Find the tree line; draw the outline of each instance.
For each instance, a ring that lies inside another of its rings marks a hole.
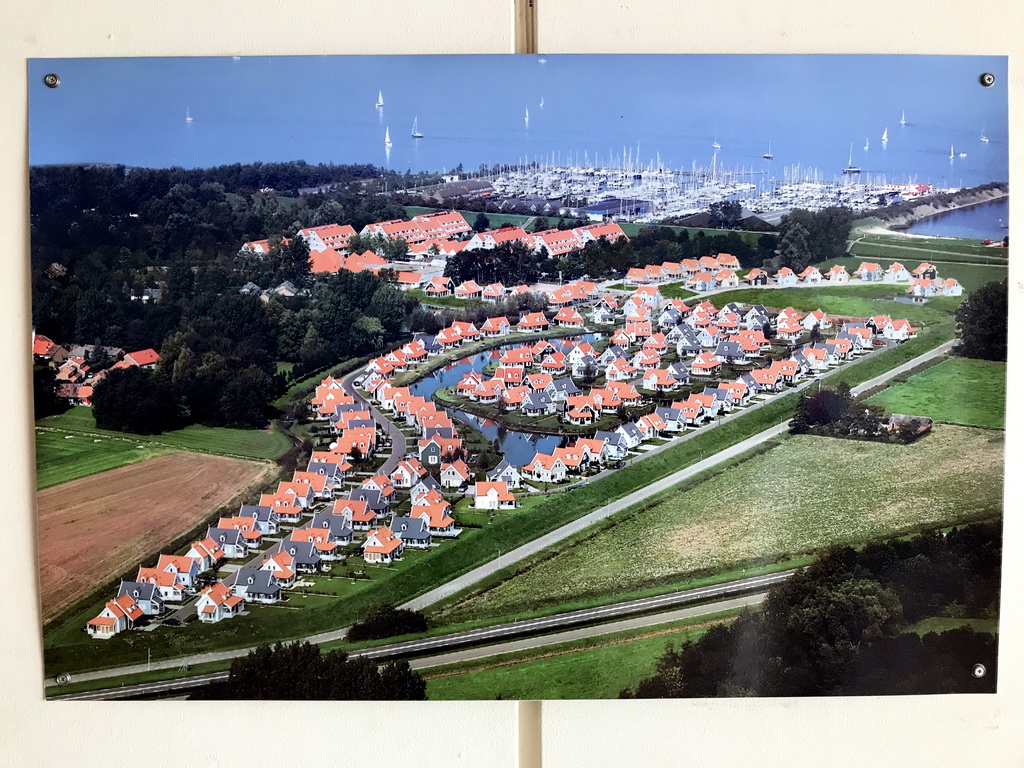
[[[920,635],[906,630],[917,621],[934,616],[997,618],[999,610],[1002,523],[995,521],[868,545],[859,551],[849,547],[832,548],[816,562],[770,590],[759,610],[745,610],[733,624],[716,624],[698,640],[667,651],[658,661],[656,673],[621,695],[625,698],[864,695],[995,692],[997,673],[997,636],[964,628]],[[980,662],[986,674],[977,677],[971,670]]]

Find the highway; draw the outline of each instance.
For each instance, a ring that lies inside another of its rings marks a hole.
[[[349,652],[350,656],[383,661],[444,651],[438,655],[414,659],[409,663],[416,670],[581,639],[696,617],[757,604],[763,599],[766,589],[787,579],[794,571],[789,570],[741,579],[730,582],[569,612],[454,633],[383,645]],[[197,687],[226,679],[227,671],[203,675],[53,697],[57,700],[98,700],[157,694]],[[599,623],[624,616],[635,617],[608,623]],[[701,605],[678,608],[693,603]]]

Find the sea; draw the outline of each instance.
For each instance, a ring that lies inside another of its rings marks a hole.
[[[1009,198],[997,200],[954,210],[917,221],[904,231],[912,234],[934,236],[1000,241],[1008,234],[1009,216]]]
[[[686,170],[696,166],[746,171],[762,178],[782,177],[785,169],[837,179],[849,161],[862,168],[864,178],[960,187],[1008,179],[1007,58],[973,56],[695,55],[452,55],[446,56],[374,56],[39,59],[29,62],[31,164],[107,162],[150,167],[202,167],[239,162],[305,160],[311,163],[371,163],[398,171],[476,171],[481,164],[540,162],[613,166],[628,163]],[[50,71],[62,77],[58,88],[47,88],[41,80]],[[995,74],[995,85],[987,89],[978,82],[982,71]],[[414,119],[424,138],[411,137]],[[393,146],[385,147],[386,130]]]

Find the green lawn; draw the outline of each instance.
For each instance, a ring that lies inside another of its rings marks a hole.
[[[889,412],[926,416],[940,422],[1000,429],[1004,427],[1005,413],[1006,363],[952,357],[911,377],[907,381],[895,385],[870,398],[870,402],[880,404]]]
[[[856,256],[830,260],[817,265],[823,273],[836,264],[844,265],[851,274],[865,261],[874,262],[886,268],[895,261],[899,261],[910,271],[923,261],[934,262],[941,278],[953,277],[964,287],[964,296],[952,300],[958,302],[968,294],[987,282],[1004,280],[1008,273],[1005,260],[988,265],[982,264],[944,263],[944,261],[959,258],[943,254],[931,254],[919,251],[908,251],[901,254],[893,252],[881,255],[874,251],[865,252],[854,248]],[[883,284],[889,295],[905,292],[909,283]],[[850,285],[859,285],[858,278],[853,278]],[[932,306],[933,300],[924,306]]]
[[[492,657],[475,662],[448,668],[428,669],[422,673],[428,678],[427,699],[450,700],[515,699],[614,699],[625,688],[633,687],[654,673],[658,659],[670,645],[677,647],[688,640],[696,640],[707,631],[704,627],[693,627],[696,620],[660,625],[641,630],[544,647],[529,651]],[[702,617],[699,621],[706,622],[710,617]]]
[[[940,633],[950,630],[965,627],[972,629],[978,632],[988,632],[992,634],[998,634],[998,619],[931,617],[920,621],[910,627],[905,631],[922,635],[930,633]]]
[[[697,296],[697,293],[684,288],[682,282],[678,282],[659,286],[659,290],[665,298],[674,299],[685,299]]]
[[[64,413],[39,420],[36,425],[37,488],[43,488],[131,463],[176,449],[251,459],[274,459],[286,452],[291,445],[288,437],[275,428],[267,431],[204,427],[197,425],[155,436],[146,436],[97,429],[92,408],[78,406]]]
[[[434,306],[458,309],[483,306],[484,302],[479,299],[463,299],[455,296],[437,297],[433,297],[427,296],[424,290],[414,289],[408,293],[423,303]]]
[[[766,453],[747,460],[681,492],[667,493],[658,501],[623,513],[615,524],[583,540],[565,545],[558,553],[447,610],[445,620],[459,622],[618,593],[697,573],[715,572],[752,559],[804,553],[836,543],[852,543],[941,524],[967,521],[999,514],[1002,502],[1003,438],[999,433],[943,424],[930,435],[909,446],[841,440],[810,436],[791,437]]]

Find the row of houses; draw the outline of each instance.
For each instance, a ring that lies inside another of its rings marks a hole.
[[[97,350],[96,345],[77,345],[64,348],[44,335],[33,333],[33,355],[35,360],[45,363],[54,370],[55,394],[73,405],[91,406],[95,387],[106,378],[108,372],[136,367],[147,369],[154,369],[160,356],[154,349],[146,349],[130,352],[116,347],[104,347],[103,351],[113,364],[101,370],[95,370],[86,362],[93,357]]]
[[[652,265],[630,268],[625,275],[624,283],[628,285],[648,285],[694,279],[698,276],[709,275],[714,276],[726,272],[735,277],[733,270],[741,269],[737,256],[726,253],[720,253],[715,256],[706,256],[699,259],[685,259],[680,262],[664,262],[660,265]]]
[[[887,267],[871,262],[862,262],[853,274],[864,282],[903,283],[908,282],[907,293],[916,298],[927,298],[938,295],[953,296],[961,296],[964,288],[953,278],[942,279],[938,276],[938,268],[933,264],[924,261],[911,271],[899,262],[894,262]]]

